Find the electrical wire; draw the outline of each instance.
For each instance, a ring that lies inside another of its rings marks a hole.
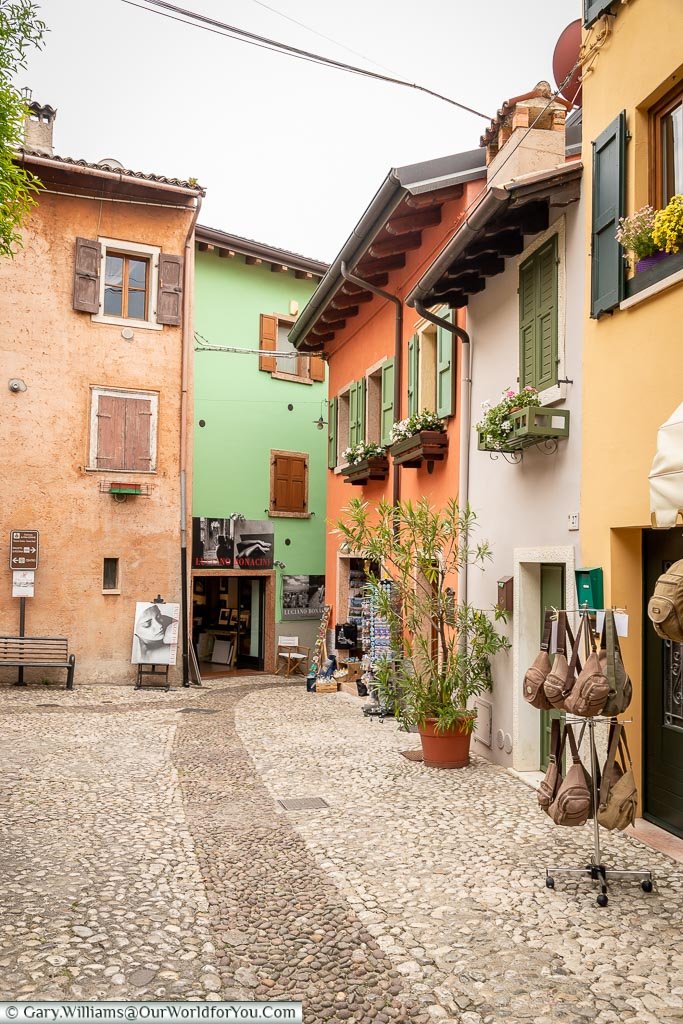
[[[177,6],[164,0],[145,0],[141,3],[130,0],[121,0],[124,4],[206,31],[243,42],[254,46],[346,72],[412,89],[433,97],[486,120],[490,120],[490,116],[452,98],[421,85],[400,78],[371,71],[284,43]]]
[[[208,351],[225,352],[233,354],[240,354],[274,356],[278,358],[293,358],[297,359],[303,354],[295,349],[291,351],[277,351],[269,349],[265,350],[261,349],[252,349],[234,346],[223,346],[215,345],[210,342],[195,329],[194,333],[197,344],[195,351]],[[305,353],[311,358],[323,358],[321,353],[312,353]]]

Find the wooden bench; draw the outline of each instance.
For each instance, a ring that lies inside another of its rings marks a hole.
[[[67,670],[66,688],[72,691],[75,665],[75,654],[68,655],[68,642],[67,638],[51,637],[0,637],[0,667],[9,666],[23,668],[30,667],[53,668],[62,668]]]

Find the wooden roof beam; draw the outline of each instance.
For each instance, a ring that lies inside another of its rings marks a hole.
[[[372,275],[381,273],[387,271],[404,268],[406,261],[405,253],[398,253],[378,259],[363,261],[357,269],[357,273],[361,278],[365,278],[371,281]],[[373,279],[372,283],[375,283]]]
[[[347,295],[340,291],[334,296],[330,304],[332,308],[340,310],[354,310],[348,315],[355,315],[358,311],[358,304],[363,304],[372,301],[373,295],[368,292],[357,292],[351,295]]]
[[[407,251],[419,248],[421,244],[421,232],[417,231],[407,234],[377,242],[373,242],[369,248],[368,251],[371,256],[378,259],[404,253]]]
[[[340,296],[336,296],[330,305],[330,312],[336,315],[342,315],[348,318],[356,316],[359,311],[359,307],[357,304],[353,305],[350,304],[344,305],[344,303],[339,304],[338,300]]]
[[[321,319],[319,322],[320,328],[322,330],[335,332],[342,329],[346,326],[346,319],[328,320]]]
[[[472,243],[467,252],[465,258],[468,262],[484,255],[502,256],[506,257],[520,254],[524,248],[523,233],[517,228],[502,230],[498,234],[482,238]]]
[[[308,280],[312,280],[314,276],[311,272],[300,270],[295,270],[295,278],[300,279]]]
[[[263,260],[259,257],[247,255],[245,258],[245,264],[252,266],[262,266]]]
[[[461,198],[463,194],[463,185],[455,185],[437,191],[413,195],[406,197],[405,204],[411,208],[420,209],[442,204],[447,201]]]
[[[289,268],[285,265],[280,264],[276,264],[272,263],[270,267],[271,272],[280,273],[287,272]]]
[[[440,224],[442,214],[440,206],[433,206],[418,212],[390,220],[386,225],[387,234],[399,236],[409,234],[414,231],[420,231],[425,228]]]
[[[453,290],[437,296],[433,291],[425,301],[431,305],[435,305],[446,302],[451,308],[462,308],[468,305],[468,296],[462,292],[457,290]]]
[[[233,258],[236,256],[236,252],[233,250],[219,247],[218,252],[219,257],[224,258]]]

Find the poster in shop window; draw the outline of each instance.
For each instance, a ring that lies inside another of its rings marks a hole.
[[[229,517],[197,517],[193,519],[192,558],[192,568],[256,570],[268,570],[273,568],[274,550],[274,527],[269,521],[247,520],[234,515]]]
[[[324,610],[325,579],[324,575],[291,575],[282,577],[282,620],[293,619],[320,618]]]

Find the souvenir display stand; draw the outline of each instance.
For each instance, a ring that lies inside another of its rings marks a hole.
[[[599,781],[595,767],[598,763],[595,739],[595,726],[609,726],[613,719],[607,718],[583,718],[567,715],[566,726],[586,725],[588,730],[592,784],[593,808],[592,826],[593,830],[593,851],[589,863],[582,867],[572,866],[547,866],[545,883],[548,888],[554,888],[556,876],[566,875],[587,877],[599,883],[600,891],[597,897],[597,904],[602,907],[608,905],[608,882],[619,880],[639,880],[644,892],[649,893],[654,888],[651,869],[620,869],[608,868],[603,864],[600,837],[600,828],[597,815],[599,804]],[[626,724],[631,720],[622,720],[622,724]]]

